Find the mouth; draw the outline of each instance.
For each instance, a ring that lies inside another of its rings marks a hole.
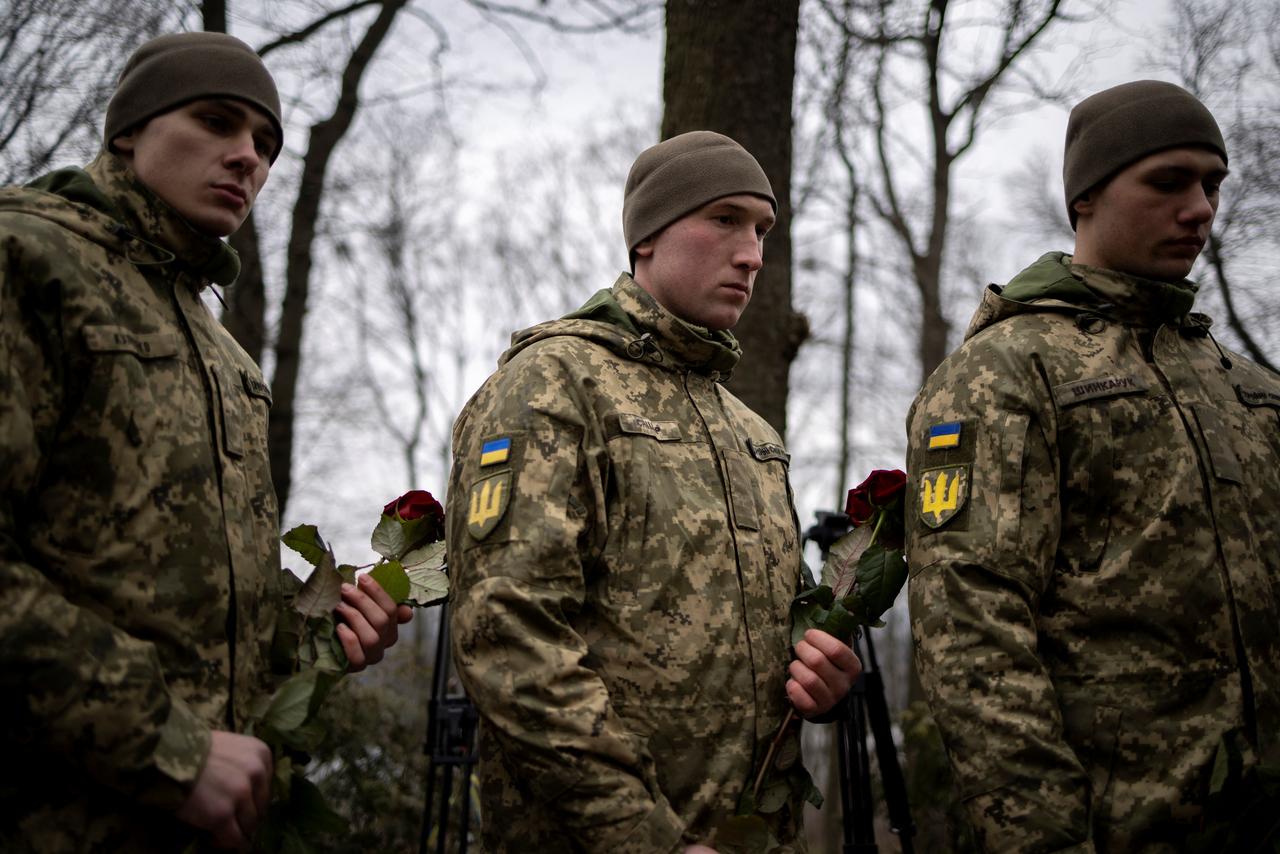
[[[235,203],[238,208],[247,205],[249,199],[248,194],[243,188],[236,184],[232,183],[223,182],[212,185],[213,190],[227,200]]]
[[[1205,243],[1204,239],[1197,236],[1190,236],[1176,239],[1169,241],[1170,245],[1177,247],[1191,249],[1198,251],[1202,249]]]
[[[738,292],[746,296],[750,296],[750,288],[746,283],[734,282],[725,282],[720,284],[722,287]]]

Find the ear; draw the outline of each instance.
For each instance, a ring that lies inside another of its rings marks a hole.
[[[131,158],[135,150],[137,129],[134,129],[111,140],[109,148],[119,154],[127,160]]]
[[[654,250],[654,237],[646,238],[636,245],[632,251],[635,256],[647,258],[652,257]]]
[[[1072,203],[1072,208],[1078,217],[1081,215],[1091,215],[1096,207],[1095,192],[1091,190],[1083,194]]]

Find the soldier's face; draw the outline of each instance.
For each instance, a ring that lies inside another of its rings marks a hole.
[[[670,312],[685,321],[714,330],[728,329],[734,326],[751,298],[757,273],[763,263],[764,238],[775,222],[772,205],[762,197],[740,194],[718,199],[681,218],[636,247],[636,281]]]
[[[1173,282],[1186,278],[1207,239],[1219,204],[1219,188],[1227,173],[1226,164],[1218,153],[1200,147],[1186,147],[1157,152],[1134,163],[1074,204],[1078,215],[1075,261],[1158,281]]]
[[[203,99],[186,104],[149,120],[144,126],[114,140],[114,146],[144,184],[176,209],[193,226],[208,235],[223,237],[236,231],[247,216],[270,171],[270,156],[277,144],[275,129],[266,114],[251,105],[232,99]]]

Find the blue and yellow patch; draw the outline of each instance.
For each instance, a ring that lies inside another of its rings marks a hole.
[[[482,445],[479,463],[481,467],[502,463],[507,461],[510,455],[511,443],[511,437],[502,437],[487,441]]]
[[[957,421],[934,425],[929,428],[927,450],[955,448],[959,447],[960,443],[962,422]]]

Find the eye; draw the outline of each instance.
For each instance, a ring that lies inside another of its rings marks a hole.
[[[274,147],[271,141],[262,137],[254,137],[255,150],[259,156],[265,158],[269,157]]]
[[[215,132],[224,132],[229,128],[230,122],[226,117],[216,113],[207,113],[200,116],[201,121],[211,130]]]

